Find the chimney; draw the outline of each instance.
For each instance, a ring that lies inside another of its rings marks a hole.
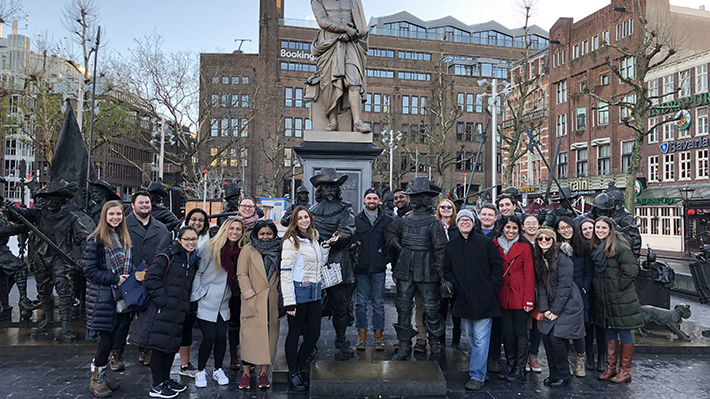
[[[699,8],[701,11],[705,11],[705,5],[700,5]]]
[[[17,33],[18,35],[18,21],[16,20],[14,20],[12,24],[12,33],[16,35]]]

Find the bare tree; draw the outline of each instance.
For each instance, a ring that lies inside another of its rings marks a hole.
[[[0,24],[4,24],[12,22],[14,20],[26,19],[28,15],[23,9],[21,0],[0,0]]]
[[[675,34],[668,21],[658,19],[651,21],[647,18],[639,0],[633,0],[636,27],[641,37],[641,41],[632,41],[630,46],[618,43],[602,43],[607,50],[605,58],[607,65],[624,86],[624,90],[612,98],[604,98],[596,94],[594,87],[588,87],[585,93],[610,107],[615,106],[620,107],[621,122],[634,131],[634,142],[630,162],[626,176],[626,209],[633,214],[635,207],[634,194],[635,182],[640,165],[642,148],[645,138],[661,125],[675,121],[675,119],[663,120],[651,126],[648,125],[649,112],[653,110],[656,103],[662,96],[650,94],[645,82],[647,74],[653,69],[665,64],[680,48],[682,39]],[[628,67],[629,62],[634,62],[630,73],[628,68],[621,68],[619,63],[623,60]]]
[[[95,44],[98,27],[100,6],[93,0],[67,0],[62,15],[62,23],[65,29],[70,35],[70,41],[79,45],[81,49],[82,65],[84,69],[84,78],[87,79],[91,76],[89,65],[90,58],[96,51]]]
[[[285,179],[292,177],[293,173],[292,167],[286,167],[284,151],[288,147],[285,138],[284,129],[278,131],[273,133],[269,132],[260,142],[259,147],[264,154],[271,165],[272,165],[269,177],[263,175],[267,180],[268,192],[260,194],[269,197],[276,197],[279,189]],[[283,117],[280,117],[279,126],[284,126]],[[290,162],[296,162],[293,158]]]

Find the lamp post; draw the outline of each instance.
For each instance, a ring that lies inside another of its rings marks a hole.
[[[484,87],[490,85],[492,89],[491,97],[492,101],[491,105],[492,125],[492,135],[491,174],[492,180],[491,187],[492,185],[491,194],[492,202],[495,203],[497,195],[497,142],[498,138],[497,123],[497,118],[498,108],[497,104],[498,88],[498,80],[494,77],[490,83],[488,80],[480,80],[477,82],[480,87]],[[504,91],[501,93],[506,95],[511,92],[507,89],[511,86],[509,82],[504,81],[500,83],[504,86]]]
[[[684,247],[686,255],[690,256],[689,241],[690,230],[688,214],[688,203],[692,198],[695,188],[689,186],[686,184],[682,187],[678,188],[683,204],[683,220],[685,225],[684,228]]]

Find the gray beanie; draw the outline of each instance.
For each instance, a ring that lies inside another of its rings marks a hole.
[[[475,222],[475,219],[471,211],[466,209],[464,209],[457,213],[456,222],[458,223],[461,218],[466,217],[470,219],[472,221],[470,222]]]

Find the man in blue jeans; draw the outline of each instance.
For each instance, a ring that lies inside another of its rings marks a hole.
[[[482,234],[474,230],[474,216],[469,210],[463,210],[457,214],[457,225],[460,235],[447,243],[444,256],[444,275],[446,280],[451,282],[458,297],[453,306],[451,315],[461,318],[462,327],[466,335],[469,352],[469,370],[470,380],[464,387],[469,390],[479,390],[485,384],[489,345],[492,323],[492,318],[501,316],[497,295],[502,283],[503,275],[502,259],[493,241]]]
[[[384,287],[386,266],[389,260],[384,237],[384,232],[387,226],[392,222],[392,218],[384,213],[380,206],[380,196],[377,190],[371,188],[365,191],[364,202],[364,209],[355,218],[356,231],[354,240],[361,242],[357,253],[358,265],[356,270],[357,280],[355,315],[358,334],[357,350],[365,350],[366,346],[368,326],[368,300],[372,299],[372,325],[374,336],[375,350],[382,352],[385,348],[383,339],[384,319]]]

